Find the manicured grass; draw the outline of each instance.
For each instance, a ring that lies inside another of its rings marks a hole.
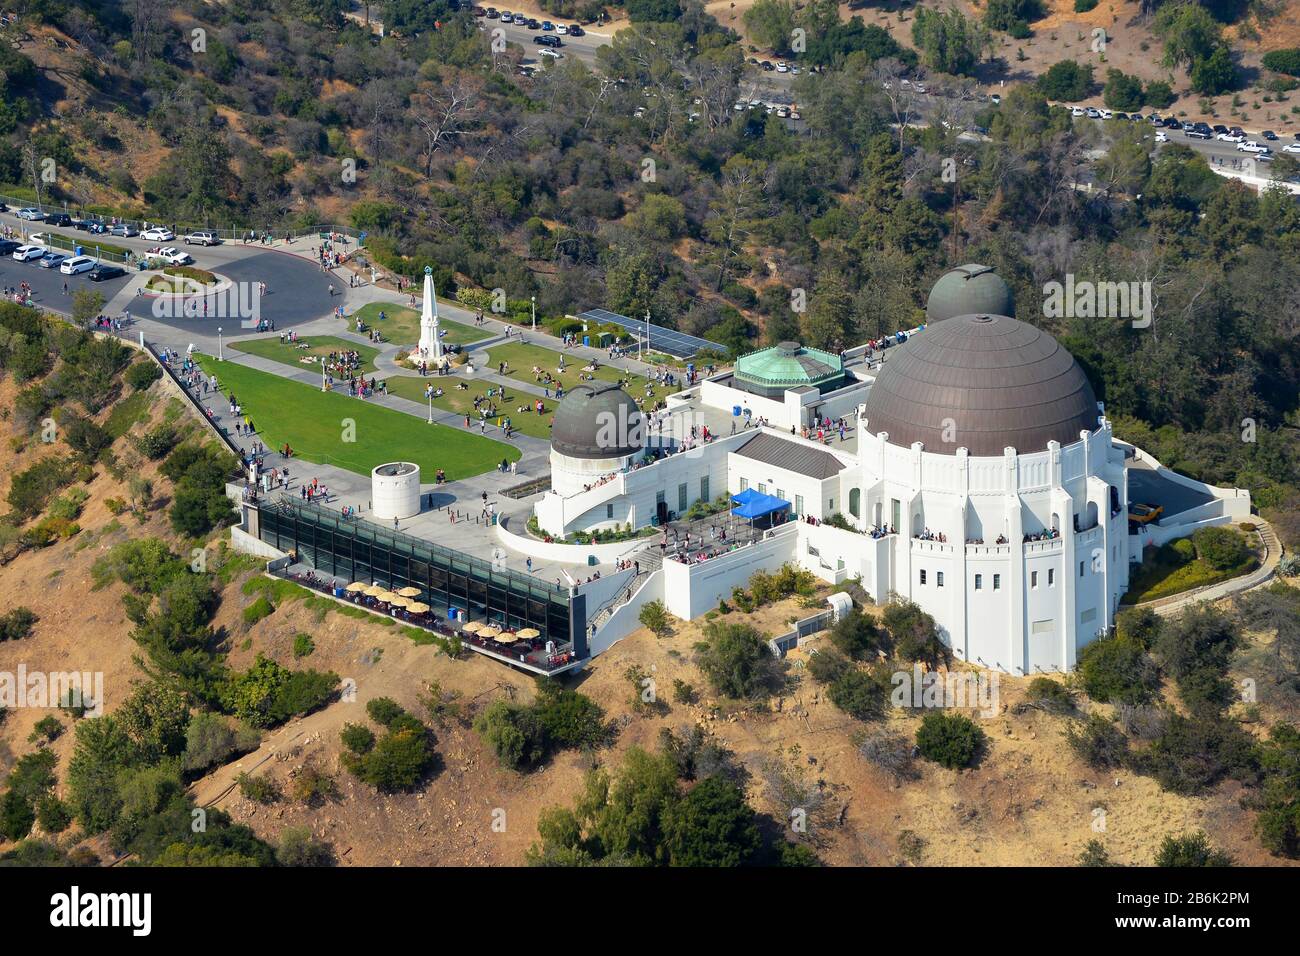
[[[362,357],[361,372],[370,372],[374,370],[373,361],[379,350],[369,346],[330,336],[309,336],[301,338],[297,343],[281,343],[277,335],[265,338],[252,339],[230,343],[230,347],[238,351],[270,359],[298,369],[306,368],[319,373],[320,365],[316,363],[305,363],[300,360],[307,356],[323,356],[332,351],[356,350]]]
[[[347,319],[348,331],[354,331],[356,318],[360,317],[367,326],[379,329],[386,341],[401,345],[414,346],[420,340],[419,312],[402,306],[380,303],[371,303],[361,307]],[[444,318],[439,318],[439,328],[444,332],[443,341],[454,345],[468,345],[491,337],[491,333]],[[381,321],[378,316],[381,310],[387,316]]]
[[[478,414],[473,405],[474,396],[485,396],[490,383],[472,382],[469,390],[460,390],[455,387],[460,379],[450,376],[424,378],[393,375],[386,379],[390,393],[421,403],[427,403],[424,392],[426,384],[434,383],[444,389],[444,394],[433,400],[434,407],[461,416],[470,415],[472,428],[477,431]],[[540,415],[533,412],[520,413],[516,410],[520,405],[531,404],[541,397],[507,387],[507,394],[502,400],[494,396],[492,400],[502,415],[508,415],[515,432],[549,440],[551,423],[557,403],[555,399],[542,398],[546,411]],[[495,428],[496,416],[489,421],[489,429]]]
[[[565,372],[557,373],[562,353],[541,346],[521,343],[493,345],[489,350],[489,371],[495,372],[503,361],[508,363],[507,375],[522,381],[537,384],[532,369],[535,365],[561,382],[566,390],[583,383],[583,359],[574,355],[565,355]],[[596,380],[613,382],[624,381],[626,391],[640,404],[644,405],[647,398],[646,384],[652,385],[648,394],[650,406],[675,390],[653,383],[643,376],[602,363],[593,374]]]
[[[297,456],[309,462],[331,465],[368,476],[375,465],[392,461],[410,461],[422,467],[422,477],[431,482],[437,468],[443,468],[449,480],[467,477],[491,470],[504,458],[514,462],[521,454],[512,446],[443,425],[431,425],[419,419],[337,391],[324,393],[316,388],[230,362],[219,362],[209,356],[199,357],[200,366],[209,374],[215,373],[227,396],[232,388],[259,431],[257,438],[271,449],[289,443]],[[230,424],[223,413],[218,424]],[[347,419],[355,424],[347,431]]]

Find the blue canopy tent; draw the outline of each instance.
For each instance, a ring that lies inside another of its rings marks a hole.
[[[761,493],[748,489],[732,498],[733,504],[731,513],[738,517],[749,519],[752,527],[756,520],[767,518],[770,525],[783,520],[791,506],[790,502],[778,497]]]

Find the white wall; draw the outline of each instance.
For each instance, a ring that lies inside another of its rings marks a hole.
[[[787,524],[773,531],[770,536],[756,543],[698,564],[684,564],[671,560],[664,561],[664,601],[670,613],[684,620],[693,619],[716,607],[721,599],[729,599],[734,588],[745,587],[750,577],[758,570],[773,571],[796,559],[797,524]]]

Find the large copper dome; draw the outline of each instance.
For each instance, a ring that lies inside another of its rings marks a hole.
[[[928,452],[953,454],[961,446],[975,456],[1001,456],[1008,445],[1021,453],[1041,452],[1052,439],[1064,445],[1079,441],[1079,432],[1096,430],[1100,413],[1092,387],[1074,358],[1049,333],[1003,315],[967,314],[931,324],[898,347],[890,349],[865,402],[865,416],[870,433],[888,432],[890,443],[906,447],[921,441]]]
[[[556,409],[551,434],[551,446],[554,451],[571,458],[598,459],[622,457],[642,451],[644,446],[641,413],[633,399],[616,384],[611,382],[594,382],[575,386],[567,393]]]

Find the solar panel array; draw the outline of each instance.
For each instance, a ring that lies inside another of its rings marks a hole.
[[[678,358],[688,358],[705,349],[726,353],[726,348],[720,344],[650,323],[649,328],[649,339],[645,346],[649,349],[660,351]],[[647,324],[607,310],[598,308],[581,313],[578,318],[593,322],[617,324],[641,339],[646,335]]]

